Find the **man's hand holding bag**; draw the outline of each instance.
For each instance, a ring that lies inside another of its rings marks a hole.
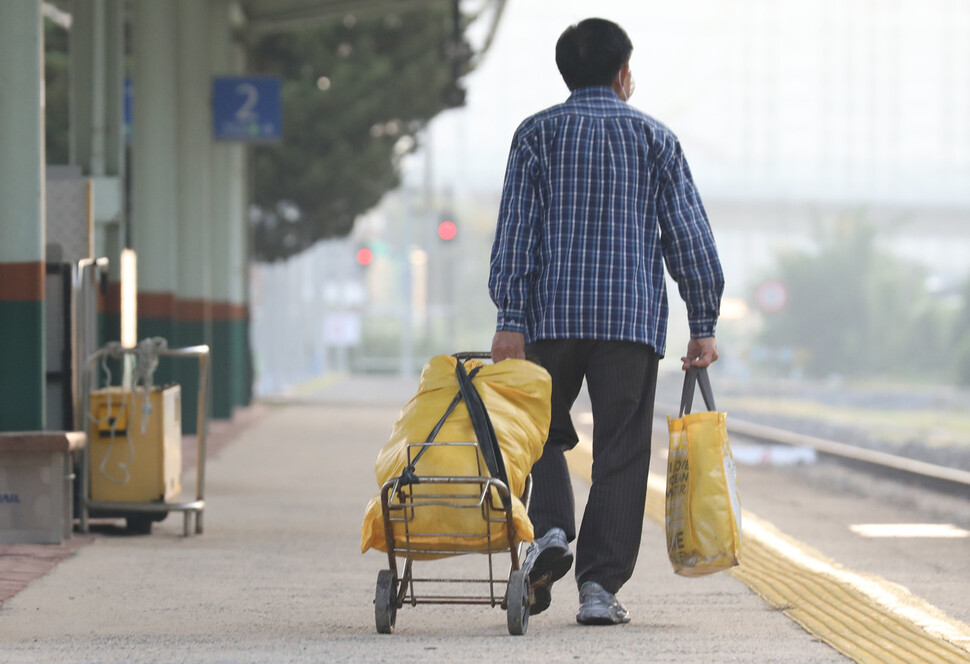
[[[731,568],[739,564],[741,555],[741,513],[736,470],[728,439],[725,420],[727,413],[717,412],[706,369],[691,368],[686,372],[679,417],[668,417],[669,443],[665,519],[668,554],[676,573],[689,577],[700,576]],[[694,390],[698,384],[708,411],[690,414]]]

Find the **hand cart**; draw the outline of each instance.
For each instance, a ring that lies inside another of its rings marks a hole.
[[[91,390],[91,368],[100,360],[111,358],[118,359],[128,355],[138,355],[144,352],[146,343],[153,341],[162,341],[162,345],[158,345],[151,351],[158,356],[169,357],[198,358],[198,403],[196,436],[197,446],[195,500],[175,502],[156,501],[144,502],[95,501],[91,499],[90,475],[90,445],[81,451],[79,515],[81,533],[88,533],[90,516],[123,517],[131,523],[147,523],[150,528],[152,520],[161,520],[171,511],[183,511],[183,535],[188,538],[193,532],[191,518],[195,517],[194,534],[203,534],[204,493],[208,412],[207,403],[210,349],[206,344],[170,350],[164,346],[164,340],[152,340],[146,339],[139,346],[129,348],[113,343],[90,354],[81,373],[81,407],[78,412],[80,430],[85,430],[89,414]]]
[[[387,634],[394,632],[397,609],[406,604],[469,604],[499,606],[506,611],[508,629],[511,635],[524,635],[527,629],[531,602],[528,575],[521,567],[524,542],[517,541],[513,519],[510,490],[506,483],[492,476],[483,465],[478,442],[427,442],[408,444],[408,467],[413,466],[412,452],[429,447],[448,447],[455,454],[467,453],[475,456],[478,475],[465,477],[426,475],[391,478],[381,488],[381,503],[389,567],[378,572],[375,600],[376,631]],[[486,550],[473,552],[456,547],[429,548],[425,545],[412,545],[412,537],[481,538],[483,533],[442,533],[412,532],[410,525],[416,513],[432,507],[461,510],[479,510],[485,525]],[[414,575],[415,558],[459,556],[470,553],[481,553],[488,557],[488,578],[420,578]],[[422,595],[418,592],[424,584],[452,584],[486,586],[476,594],[450,595]],[[511,562],[508,580],[496,579],[494,556],[508,553]],[[417,494],[413,492],[415,484],[448,485],[454,493]],[[498,528],[505,528],[508,548],[493,546],[492,535]],[[461,362],[466,359],[487,359],[491,354],[466,352],[453,355]],[[527,509],[531,501],[532,477],[528,475],[522,499]],[[404,538],[395,537],[394,523],[403,524]],[[399,574],[397,557],[404,557],[403,574]]]

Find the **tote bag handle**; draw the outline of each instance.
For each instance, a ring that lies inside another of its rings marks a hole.
[[[685,375],[684,383],[680,408],[679,417],[683,417],[686,414],[690,414],[696,384],[699,388],[707,410],[712,411],[716,410],[712,389],[706,368],[691,367],[687,371]]]

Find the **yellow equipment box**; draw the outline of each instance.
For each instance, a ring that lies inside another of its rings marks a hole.
[[[144,389],[129,390],[119,387],[102,388],[90,394],[89,444],[90,458],[90,496],[92,501],[121,502],[166,502],[176,497],[181,490],[181,436],[180,387],[176,385],[163,388],[154,386],[147,395]]]

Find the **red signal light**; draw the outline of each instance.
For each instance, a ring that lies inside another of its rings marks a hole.
[[[451,241],[457,236],[457,225],[452,221],[446,220],[439,223],[438,228],[438,234],[441,239],[445,241]]]
[[[363,266],[367,266],[371,264],[373,260],[373,254],[372,250],[366,247],[363,247],[358,250],[356,257],[358,263]]]

